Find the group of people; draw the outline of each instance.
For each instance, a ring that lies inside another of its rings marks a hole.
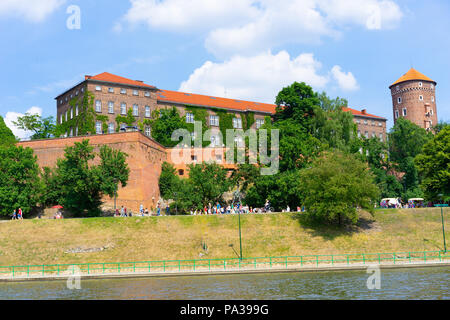
[[[54,219],[64,219],[63,215],[61,211],[57,211],[59,212],[56,212],[53,218]]]
[[[20,208],[17,210],[15,209],[12,215],[12,220],[23,220],[23,212],[21,208]]]
[[[121,207],[119,211],[119,208],[116,208],[114,216],[117,217],[131,217],[133,216],[133,212],[130,210],[128,211],[126,207],[122,206]],[[136,216],[149,216],[150,214],[148,209],[146,207],[145,210],[142,204],[140,206],[139,213],[140,214]]]

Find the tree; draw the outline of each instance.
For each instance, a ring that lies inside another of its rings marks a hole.
[[[433,132],[434,130],[435,134],[438,134],[441,130],[447,126],[449,126],[450,124],[449,122],[441,121],[433,127]]]
[[[210,203],[214,204],[221,201],[223,194],[229,190],[232,185],[230,179],[227,178],[227,170],[223,168],[219,165],[214,163],[209,164],[207,163],[202,163],[200,164],[193,164],[189,165],[189,182],[192,192],[197,195],[200,200],[200,204],[204,206]]]
[[[358,221],[357,207],[369,210],[373,210],[373,201],[379,197],[379,191],[374,182],[374,178],[367,165],[356,158],[352,155],[347,155],[340,152],[327,152],[314,161],[311,168],[303,169],[300,174],[300,191],[304,196],[304,204],[306,208],[307,215],[311,218],[329,222],[337,221],[340,225],[346,220],[354,224]]]
[[[165,161],[162,165],[161,173],[159,179],[159,187],[161,196],[165,199],[171,199],[174,197],[174,193],[179,190],[181,182],[179,177],[176,174],[176,170],[173,165]]]
[[[152,137],[158,142],[167,147],[172,147],[176,146],[180,142],[176,141],[172,141],[171,138],[173,132],[178,129],[187,129],[187,125],[185,120],[180,116],[176,108],[175,107],[171,109],[164,109],[160,110],[159,117],[152,121],[151,125],[152,127]]]
[[[290,119],[307,129],[310,129],[310,121],[314,114],[314,107],[319,106],[320,102],[317,93],[309,86],[302,82],[303,83],[294,82],[293,84],[282,89],[278,94],[276,98],[276,112],[273,118],[277,121]]]
[[[102,203],[102,197],[105,195],[113,196],[118,187],[119,182],[124,187],[128,179],[129,170],[125,160],[126,155],[122,151],[112,150],[107,146],[102,146],[100,150],[100,165],[92,165],[96,155],[93,150],[93,147],[89,145],[89,140],[86,139],[81,142],[76,142],[74,146],[65,148],[65,157],[57,162],[56,174],[60,186],[61,192],[60,198],[63,206],[76,215],[98,216],[101,212],[100,207]]]
[[[438,195],[442,194],[446,196],[450,196],[450,126],[445,126],[436,136],[423,147],[423,152],[416,157],[415,160],[418,170],[423,179],[421,185],[424,190],[427,197],[431,200],[438,200]]]
[[[324,111],[337,111],[342,109],[342,107],[346,107],[348,106],[348,102],[346,99],[337,97],[335,99],[331,99],[331,98],[327,96],[326,92],[321,92],[323,93],[318,94],[319,104],[320,108]]]
[[[32,208],[36,206],[38,201],[40,191],[39,174],[39,169],[36,157],[33,153],[32,149],[28,148],[18,147],[13,145],[8,147],[0,147],[0,214],[6,216],[11,215],[15,209],[22,208],[23,213],[26,214],[30,212]]]
[[[53,117],[42,118],[40,115],[36,114],[26,113],[23,117],[18,117],[16,121],[13,121],[14,125],[23,130],[34,132],[34,133],[31,137],[32,140],[39,139],[46,139],[51,137],[54,135],[56,126]]]
[[[0,116],[0,147],[3,146],[8,146],[13,144],[17,142],[16,138],[12,132],[6,125],[2,116]]]

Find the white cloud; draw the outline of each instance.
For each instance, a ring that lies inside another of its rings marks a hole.
[[[145,23],[151,28],[176,32],[201,32],[205,34],[205,45],[208,50],[219,57],[229,57],[235,54],[255,54],[288,43],[317,43],[324,37],[338,37],[347,26],[357,26],[372,30],[392,28],[402,19],[402,13],[400,7],[392,0],[230,0],[226,1],[218,0],[130,0],[132,6],[123,19],[132,24]],[[114,29],[120,30],[117,24]]]
[[[17,16],[25,18],[27,20],[34,22],[38,22],[42,21],[50,14],[63,4],[67,0],[0,0],[0,16]]]
[[[192,73],[188,79],[181,84],[179,91],[192,92],[210,95],[240,99],[245,99],[270,103],[274,103],[277,93],[284,87],[289,85],[295,81],[307,83],[317,90],[322,89],[331,81],[329,72],[320,73],[321,63],[314,58],[313,54],[306,53],[293,58],[284,50],[275,55],[269,52],[251,57],[239,56],[235,56],[228,60],[222,63],[215,63],[208,61]],[[340,72],[348,78],[348,74],[342,73],[338,66]]]
[[[32,133],[21,129],[18,129],[13,123],[13,121],[16,121],[18,117],[20,117],[24,115],[25,114],[14,112],[7,112],[5,118],[4,117],[5,123],[12,131],[14,135],[22,140],[27,139],[32,135]],[[42,109],[38,107],[34,106],[32,107],[26,111],[26,113],[42,115]]]
[[[338,86],[343,90],[348,91],[354,91],[359,89],[359,86],[355,78],[351,72],[346,73],[342,71],[341,67],[339,66],[334,66],[331,71],[331,73],[333,77],[337,82]]]

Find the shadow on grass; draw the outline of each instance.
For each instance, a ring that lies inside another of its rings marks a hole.
[[[356,233],[360,233],[370,231],[376,227],[375,220],[372,218],[361,216],[358,221],[356,225],[345,224],[339,225],[316,220],[310,218],[304,214],[300,213],[294,213],[290,215],[292,219],[297,221],[302,228],[313,236],[316,237],[320,237],[326,240],[332,240],[339,237],[351,235]]]

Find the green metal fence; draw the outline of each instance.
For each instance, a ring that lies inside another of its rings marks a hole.
[[[450,259],[450,252],[438,251],[425,251],[423,252],[406,252],[362,254],[311,255],[297,256],[272,257],[211,259],[177,260],[130,262],[122,262],[69,264],[15,266],[0,267],[0,277],[15,278],[20,278],[44,276],[67,276],[75,274],[87,275],[92,274],[98,275],[105,274],[130,273],[158,273],[204,271],[215,271],[249,269],[262,269],[298,267],[341,266],[361,264],[393,264],[420,263],[430,261],[441,261]]]

